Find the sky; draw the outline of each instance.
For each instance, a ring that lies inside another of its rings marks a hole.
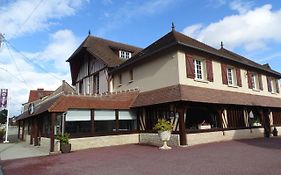
[[[5,41],[1,42],[0,53],[0,88],[8,88],[10,100],[10,116],[19,115],[21,111],[21,105],[27,101],[30,89],[44,88],[46,90],[55,90],[65,79],[69,84],[71,79],[69,65],[66,61],[69,57],[87,36],[89,31],[92,35],[115,41],[129,44],[144,48],[171,31],[171,23],[175,22],[176,30],[216,48],[220,48],[220,42],[223,41],[225,48],[240,54],[261,64],[269,63],[272,69],[281,72],[281,2],[276,0],[258,1],[248,0],[129,0],[10,0],[0,0],[0,32],[4,37]]]

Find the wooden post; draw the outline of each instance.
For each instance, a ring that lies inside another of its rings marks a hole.
[[[181,104],[181,106],[180,104],[177,108],[177,110],[179,117],[179,129],[180,141],[180,145],[187,145],[186,133],[186,129],[184,119],[184,113],[186,112],[186,108],[185,106]]]
[[[259,112],[261,116],[262,120],[262,124],[264,128],[264,131],[265,137],[270,137],[271,130],[269,117],[270,111],[267,109],[264,110],[260,109]]]
[[[34,120],[34,146],[38,146],[39,145],[38,134],[38,119],[37,116]]]
[[[31,146],[33,144],[34,134],[34,129],[35,131],[34,126],[35,128],[34,123],[34,117],[32,117],[31,122],[31,129],[30,142]]]
[[[91,112],[91,133],[93,137],[95,135],[95,131],[94,120],[95,116],[94,118],[94,109],[92,109]]]
[[[22,129],[22,133],[21,140],[24,141],[25,140],[24,136],[25,124],[25,120],[23,120],[22,123],[23,124]]]
[[[119,129],[119,110],[117,109],[115,109],[115,117],[116,131],[120,130]]]
[[[55,141],[54,134],[54,130],[56,118],[56,113],[51,113],[51,117],[50,121],[51,119],[50,125],[51,129],[50,127],[50,152],[54,152],[54,139]]]
[[[18,139],[22,139],[20,137],[20,126],[21,120],[19,120],[18,123]]]

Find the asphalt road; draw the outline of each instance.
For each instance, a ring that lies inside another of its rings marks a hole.
[[[5,175],[27,175],[38,174],[51,175],[55,174],[60,175],[77,175],[75,174],[90,175],[94,174],[103,175],[159,175],[185,175],[189,174],[194,175],[218,175],[222,174],[231,175],[246,175],[250,174],[261,175],[281,175],[281,138],[263,138],[248,140],[222,142],[189,147],[176,147],[171,150],[167,151],[160,150],[156,147],[140,145],[130,145],[91,149],[64,154],[41,157],[13,160],[3,161],[1,162]]]

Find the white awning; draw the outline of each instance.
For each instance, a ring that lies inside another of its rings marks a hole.
[[[136,119],[136,115],[134,111],[119,111],[119,120],[135,120]]]
[[[94,120],[97,121],[111,120],[115,120],[115,110],[95,110],[94,113]]]
[[[66,116],[66,121],[90,121],[91,119],[91,114],[90,110],[83,110],[70,109],[72,110],[68,110]]]

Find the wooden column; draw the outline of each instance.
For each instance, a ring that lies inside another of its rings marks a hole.
[[[187,108],[182,104],[177,107],[177,111],[179,116],[179,129],[180,141],[180,145],[187,145],[186,133],[186,129],[184,119],[184,113],[185,113]]]
[[[119,129],[119,110],[117,109],[115,109],[115,121],[116,131],[120,130]]]
[[[39,129],[38,124],[38,119],[37,116],[34,120],[34,124],[35,122],[34,127],[34,146],[38,146],[39,145],[38,134],[38,127]]]
[[[24,136],[25,124],[25,120],[23,120],[22,123],[23,124],[22,129],[22,134],[21,139],[22,141],[25,140]]]
[[[270,111],[267,109],[261,110],[263,109],[259,109],[259,113],[262,119],[262,124],[264,128],[264,131],[265,137],[270,137],[271,129],[270,125],[270,121],[269,117]]]
[[[50,152],[54,152],[54,144],[55,138],[54,133],[55,135],[54,130],[56,119],[56,113],[51,113],[50,124]]]
[[[30,142],[31,146],[33,144],[34,136],[35,135],[34,132],[35,129],[33,128],[35,127],[34,124],[34,117],[32,117],[31,122],[31,129]]]
[[[21,121],[19,119],[18,124],[18,139],[22,139],[20,137],[20,125]]]
[[[92,109],[91,112],[91,133],[93,137],[95,135],[95,131],[94,120],[95,116],[94,115],[94,109]]]

